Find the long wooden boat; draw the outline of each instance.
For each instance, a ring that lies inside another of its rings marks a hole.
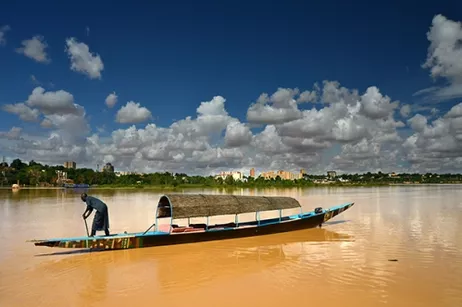
[[[303,212],[300,204],[295,198],[287,197],[246,196],[222,195],[186,194],[171,194],[160,197],[156,210],[155,223],[144,232],[134,233],[121,233],[108,236],[59,238],[44,240],[32,240],[36,246],[43,246],[65,248],[89,248],[98,250],[111,250],[149,247],[246,237],[272,234],[317,227],[353,206],[353,202],[343,204],[326,209],[319,207],[309,212]],[[210,224],[209,219],[218,216],[232,216],[234,221],[229,223],[219,224]],[[240,214],[255,213],[255,220],[243,222],[239,221]],[[260,219],[261,212],[279,212],[277,218]],[[191,218],[206,218],[206,223],[200,224],[191,223]],[[284,215],[283,211],[288,209],[296,209],[301,212],[291,215]],[[184,220],[183,225],[179,225],[179,220]],[[162,225],[160,221],[168,221]]]

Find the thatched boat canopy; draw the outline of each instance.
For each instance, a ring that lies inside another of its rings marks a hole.
[[[162,196],[159,200],[156,214],[157,218],[170,217],[174,219],[212,216],[221,215],[227,215],[256,212],[259,211],[267,211],[283,209],[292,209],[301,207],[300,203],[295,199],[290,197],[243,196],[225,195],[184,194],[170,194]]]

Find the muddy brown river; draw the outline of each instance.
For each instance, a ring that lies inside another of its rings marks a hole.
[[[202,306],[333,306],[462,307],[462,185],[430,185],[425,186],[397,186],[389,187],[240,190],[232,192],[241,195],[282,195],[296,197],[306,210],[353,201],[356,205],[320,228],[260,237],[171,246],[93,253],[63,249],[34,246],[25,240],[86,235],[86,230],[81,216],[86,207],[79,198],[80,191],[25,189],[18,191],[0,190],[0,307],[39,306]],[[87,193],[100,198],[109,205],[111,232],[144,231],[154,222],[155,206],[161,194],[157,192],[134,190],[91,190]],[[230,193],[220,190],[200,190],[186,190],[185,193]],[[93,215],[89,219],[90,226]]]

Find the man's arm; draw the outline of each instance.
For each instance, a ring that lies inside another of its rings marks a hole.
[[[85,211],[82,216],[84,219],[88,218],[88,216],[92,213],[93,209],[93,208],[87,205],[87,207]]]

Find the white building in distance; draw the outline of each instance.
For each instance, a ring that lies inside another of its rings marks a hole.
[[[221,178],[224,180],[229,176],[231,176],[234,180],[238,181],[236,180],[242,181],[243,177],[243,173],[238,171],[233,171],[229,172],[221,172],[217,175],[215,177],[216,179]]]

